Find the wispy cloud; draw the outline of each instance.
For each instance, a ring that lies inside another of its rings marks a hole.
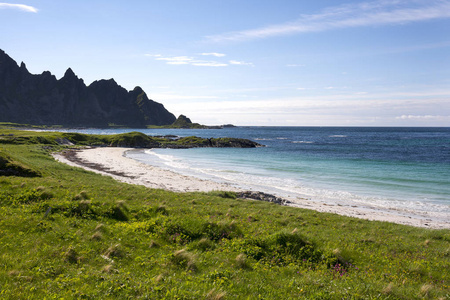
[[[232,32],[205,37],[211,42],[242,41],[267,38],[278,36],[323,31],[346,28],[372,26],[390,25],[411,23],[443,18],[450,18],[450,1],[446,0],[417,0],[413,1],[401,0],[380,0],[371,2],[355,3],[327,8],[317,14],[301,15],[299,19],[290,22],[252,29]]]
[[[156,60],[160,61],[164,61],[168,64],[173,65],[188,65],[204,67],[226,67],[230,65],[240,65],[253,66],[253,64],[248,62],[233,60],[226,61],[210,60],[205,60],[192,56],[166,56],[159,54],[145,54],[145,56],[154,58]],[[219,59],[227,55],[220,53],[201,53],[198,55],[205,56],[213,56]]]
[[[199,60],[201,61],[195,61],[191,63],[194,66],[198,66],[215,67],[225,67],[229,65],[227,63],[223,63],[215,61],[203,61]]]
[[[157,94],[151,96],[158,100],[163,101],[168,109],[177,114],[185,114],[201,123],[210,124],[216,124],[231,123],[239,125],[301,125],[334,126],[353,125],[364,126],[368,125],[385,126],[448,126],[450,119],[450,91],[447,86],[442,87],[429,87],[424,90],[414,91],[407,89],[403,92],[393,91],[355,93],[351,91],[331,94],[309,93],[310,87],[300,88],[296,95],[286,96],[274,95],[264,92],[273,88],[267,87],[248,89],[249,93],[243,96],[236,93],[247,91],[247,90],[222,90],[194,89],[192,96],[190,91],[179,91],[175,94],[168,91]],[[198,94],[198,91],[208,91],[208,94]],[[302,90],[309,90],[303,94]],[[280,86],[274,89],[279,90]]]
[[[1,3],[0,3],[0,9],[16,9],[27,12],[37,13],[38,11],[38,9],[34,7],[28,5],[20,4]]]
[[[156,60],[166,61],[168,63],[166,64],[182,65],[187,64],[191,64],[194,60],[194,58],[186,56],[165,57],[163,57],[160,55],[155,57]]]
[[[201,53],[201,55],[205,56],[209,56],[222,57],[226,56],[226,54],[220,53]]]
[[[252,63],[241,61],[231,60],[228,62],[232,65],[241,65],[254,66],[254,64]]]
[[[220,62],[214,61],[201,60],[194,57],[188,56],[177,56],[167,57],[160,55],[156,56],[154,56],[156,60],[162,61],[166,61],[167,64],[174,65],[190,65],[194,66],[215,67],[221,67],[228,66],[228,64]]]
[[[450,116],[434,115],[402,115],[397,117],[396,118],[396,119],[401,120],[422,120],[439,119],[443,119],[445,118],[450,120]]]

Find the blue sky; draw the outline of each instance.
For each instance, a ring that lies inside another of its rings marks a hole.
[[[19,63],[24,60],[30,73],[39,74],[47,69],[60,78],[69,66],[88,84],[95,80],[113,78],[128,90],[140,85],[151,99],[162,103],[176,115],[185,114],[195,122],[210,124],[311,126],[450,126],[450,0],[375,0],[371,1],[241,0],[169,0],[165,1],[63,0],[29,0],[17,1],[0,2],[0,47]]]

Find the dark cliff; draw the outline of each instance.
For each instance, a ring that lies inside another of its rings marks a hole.
[[[30,74],[23,62],[20,66],[4,52],[0,49],[0,121],[26,124],[43,125],[53,125],[93,127],[106,127],[110,124],[132,127],[144,127],[148,125],[170,125],[176,120],[175,116],[165,109],[163,105],[149,99],[141,87],[136,87],[133,91],[128,91],[116,83],[113,79],[96,81],[88,86],[69,68],[61,79],[57,79],[50,72],[46,71],[39,75]]]

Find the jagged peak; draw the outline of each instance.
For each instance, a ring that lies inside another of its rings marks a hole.
[[[1,49],[0,50],[0,59],[8,59],[8,58],[12,60],[6,52]]]
[[[64,78],[69,78],[73,77],[78,78],[70,67],[66,70],[66,71],[63,77]]]
[[[113,83],[117,84],[117,82],[113,79],[115,78],[112,78],[108,79],[102,79],[93,81],[96,83],[103,82],[109,83]]]
[[[80,78],[75,74],[71,68],[68,68],[65,73],[63,77],[61,79],[62,81],[75,82],[79,82],[83,84],[84,84],[84,80]]]
[[[22,69],[26,69],[26,66],[24,62],[22,61],[20,65],[21,70]]]
[[[43,79],[44,78],[52,78],[56,80],[56,76],[55,76],[49,71],[43,71],[41,75]]]
[[[144,92],[144,91],[140,86],[136,86],[133,90],[133,92],[139,93],[140,94]]]
[[[173,123],[175,116],[165,109],[163,105],[159,103],[150,102],[141,87],[136,87],[133,93],[118,85],[113,78],[92,83],[88,88],[83,80],[77,76],[71,68],[67,68],[61,78],[57,78],[48,71],[44,71],[40,74],[30,74],[26,69],[25,63],[19,64],[0,48],[0,92],[2,96],[0,100],[1,109],[2,121],[19,123],[25,120],[31,124],[61,124],[65,126],[104,126],[109,123],[120,124],[126,126],[166,125]],[[25,99],[17,105],[8,105],[18,99]],[[6,107],[3,103],[7,103]]]
[[[116,94],[117,93],[128,93],[128,90],[127,90],[120,85],[112,78],[110,79],[104,79],[93,81],[88,87],[88,88],[96,90],[101,89],[105,89],[114,90]]]
[[[2,64],[5,63],[8,65],[17,67],[17,62],[13,59],[4,51],[0,49],[0,61]],[[23,61],[22,64],[24,64]]]

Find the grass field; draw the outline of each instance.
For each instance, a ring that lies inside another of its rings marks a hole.
[[[298,299],[450,299],[450,231],[424,229],[382,222],[375,222],[255,201],[238,199],[230,192],[194,193],[177,193],[124,184],[107,177],[56,162],[49,154],[66,148],[58,142],[67,137],[61,133],[22,131],[11,129],[0,129],[0,170],[16,170],[15,176],[0,176],[0,299]],[[118,137],[84,136],[80,144],[107,142]]]

